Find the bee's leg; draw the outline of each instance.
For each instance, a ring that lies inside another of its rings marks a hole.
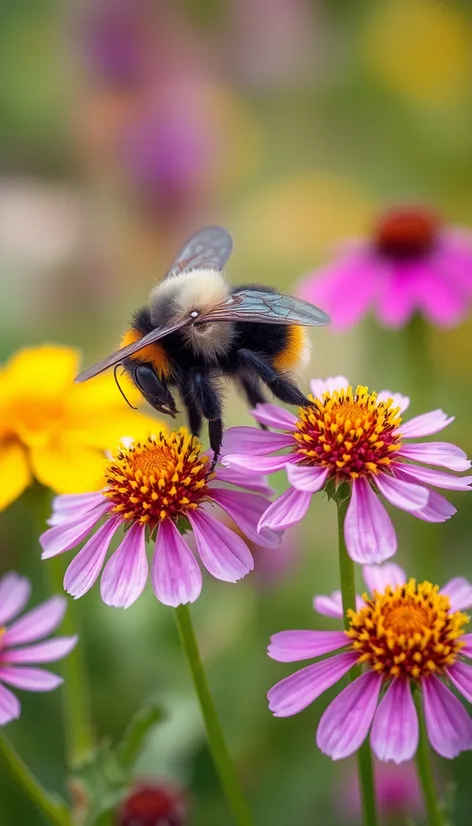
[[[181,386],[181,394],[184,405],[186,409],[188,422],[190,431],[193,435],[199,436],[201,432],[203,423],[203,416],[200,407],[194,398],[191,391],[187,386],[187,382]]]
[[[242,348],[238,352],[238,358],[241,367],[250,370],[258,376],[269,388],[276,397],[285,403],[298,406],[305,406],[309,403],[306,397],[296,386],[291,380],[285,377],[259,355],[250,350]]]
[[[196,372],[187,376],[185,382],[186,394],[191,399],[194,406],[209,422],[209,438],[210,446],[214,453],[211,470],[213,470],[217,462],[220,453],[223,435],[222,408],[222,402],[220,394],[206,373]]]
[[[251,408],[255,408],[259,404],[265,404],[267,401],[260,389],[259,380],[252,375],[247,373],[245,374],[241,372],[238,377],[247,398],[249,404]],[[266,430],[268,429],[267,425],[258,423],[262,429]]]

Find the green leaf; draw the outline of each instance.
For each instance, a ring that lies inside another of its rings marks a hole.
[[[165,715],[162,708],[156,704],[152,703],[137,712],[131,720],[116,751],[116,755],[119,762],[124,771],[132,769],[144,745],[145,738],[153,727],[164,719]]]

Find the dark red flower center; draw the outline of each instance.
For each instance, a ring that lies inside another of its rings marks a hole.
[[[172,789],[162,786],[140,785],[127,799],[123,804],[118,822],[120,826],[183,826],[187,812],[187,806],[181,793]]]
[[[405,208],[390,211],[378,221],[375,231],[375,245],[378,252],[386,257],[396,260],[418,259],[426,255],[434,248],[437,238],[440,225],[439,219],[433,212],[411,208]]]

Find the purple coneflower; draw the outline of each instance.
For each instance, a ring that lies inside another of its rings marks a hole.
[[[285,717],[293,715],[304,709],[355,666],[362,666],[363,672],[331,702],[320,719],[317,734],[317,746],[335,761],[353,754],[370,734],[371,747],[379,760],[400,763],[413,757],[418,746],[419,726],[412,690],[421,694],[427,734],[433,749],[445,758],[453,758],[464,750],[472,750],[472,721],[467,711],[445,684],[450,682],[468,701],[472,703],[472,665],[465,660],[472,658],[472,634],[463,634],[469,618],[462,610],[472,607],[472,586],[463,578],[452,579],[441,590],[431,583],[408,580],[403,570],[394,563],[379,567],[364,567],[364,578],[371,594],[357,597],[357,609],[348,611],[349,627],[347,631],[286,631],[273,635],[268,651],[270,657],[281,662],[292,662],[320,656],[345,648],[343,652],[302,669],[274,686],[268,693],[270,708],[276,716]],[[342,618],[340,594],[335,593],[330,597],[315,597],[314,606],[319,613]]]
[[[344,329],[356,324],[372,307],[382,325],[401,328],[418,311],[432,323],[445,326],[456,325],[469,309],[472,296],[472,235],[464,230],[443,225],[437,216],[428,210],[417,208],[400,208],[388,212],[378,220],[371,239],[349,243],[337,262],[306,277],[299,285],[298,295],[326,309],[337,329]]]
[[[286,468],[291,487],[269,506],[259,522],[259,529],[283,530],[300,521],[306,514],[313,494],[325,488],[330,481],[337,487],[344,482],[350,485],[350,501],[345,520],[345,539],[349,554],[354,561],[364,564],[381,563],[396,553],[397,541],[393,524],[379,497],[425,521],[441,522],[450,518],[457,510],[441,495],[431,490],[430,486],[453,490],[466,490],[472,482],[472,476],[461,477],[417,464],[424,463],[454,471],[470,469],[470,462],[461,448],[446,442],[417,443],[405,441],[435,434],[454,420],[438,409],[403,422],[400,414],[408,407],[409,398],[384,391],[377,395],[361,385],[354,391],[344,376],[329,379],[311,381],[311,404],[299,410],[299,417],[274,405],[258,405],[253,414],[258,422],[280,429],[283,433],[265,432],[249,427],[235,427],[225,433],[223,462],[229,466],[257,473],[269,473]]]
[[[106,604],[127,608],[139,597],[147,582],[149,569],[146,551],[146,537],[156,536],[151,572],[152,583],[157,599],[173,607],[197,600],[202,588],[202,572],[182,533],[192,529],[200,559],[208,572],[221,581],[236,582],[253,569],[253,558],[244,540],[209,513],[205,505],[210,502],[218,504],[234,521],[243,534],[260,545],[276,548],[280,544],[281,535],[268,528],[258,532],[257,524],[268,503],[267,499],[257,493],[226,489],[222,484],[233,483],[256,491],[267,490],[260,480],[237,471],[220,468],[211,474],[209,457],[203,453],[199,440],[183,429],[123,448],[104,466],[105,486],[100,493],[60,496],[55,499],[51,527],[40,537],[45,559],[76,547],[105,516],[103,523],[75,557],[66,571],[64,587],[75,598],[81,597],[93,586],[103,567],[112,538],[121,527],[125,527],[124,538],[105,566],[101,581],[101,596]]]
[[[18,699],[4,684],[26,691],[43,692],[53,690],[63,682],[62,678],[44,669],[35,667],[39,663],[54,662],[66,656],[76,645],[77,637],[58,637],[54,639],[45,640],[61,623],[67,606],[66,599],[60,596],[55,596],[27,613],[21,619],[15,619],[28,602],[31,589],[29,581],[15,573],[7,573],[0,580],[0,726],[20,717],[21,706]]]

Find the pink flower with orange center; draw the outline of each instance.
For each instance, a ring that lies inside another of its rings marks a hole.
[[[464,230],[443,225],[438,216],[429,210],[409,207],[392,210],[380,217],[369,240],[347,243],[341,253],[338,261],[309,275],[299,283],[298,295],[324,308],[330,316],[334,327],[345,329],[354,325],[372,309],[381,324],[397,329],[407,323],[415,313],[421,313],[429,322],[442,326],[454,326],[468,313],[472,297],[472,234]]]

